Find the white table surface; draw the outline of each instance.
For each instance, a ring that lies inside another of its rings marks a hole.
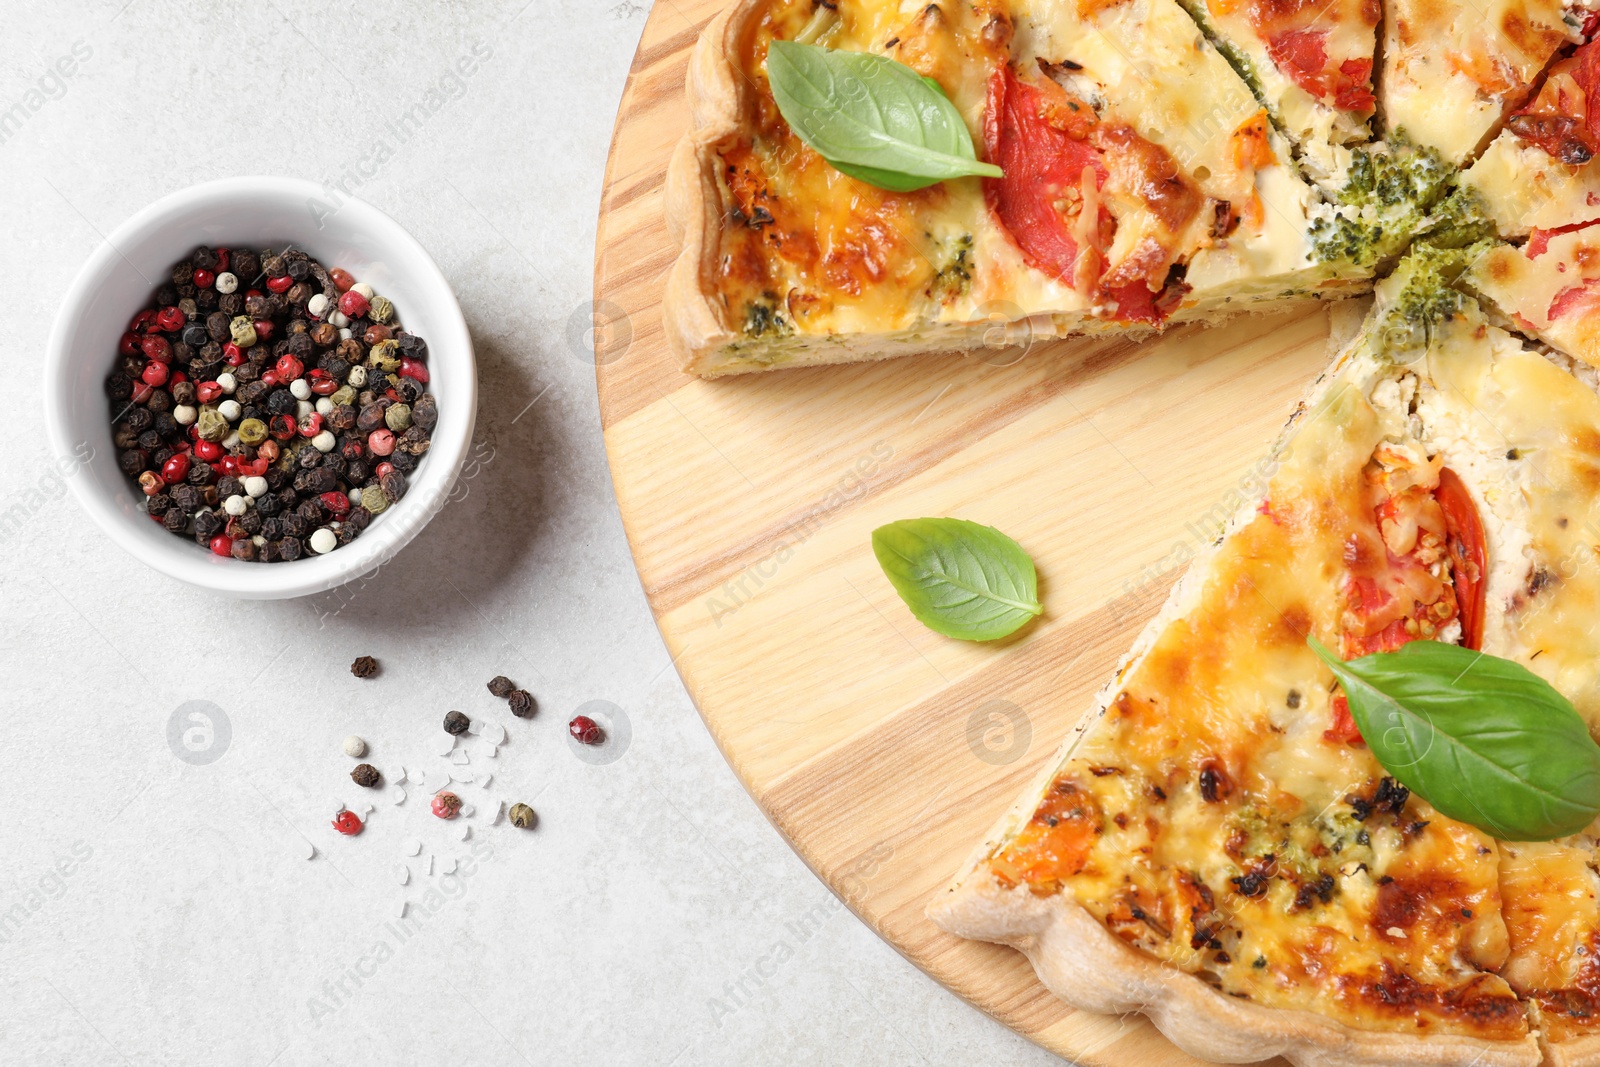
[[[18,0],[0,32],[0,427],[0,1062],[11,1064],[893,1064],[1058,1062],[938,987],[860,925],[798,861],[745,795],[704,731],[651,623],[616,512],[599,430],[590,354],[571,326],[588,320],[596,207],[615,108],[648,8],[641,0],[319,3]],[[230,603],[162,579],[110,545],[51,473],[42,424],[40,358],[60,294],[103,234],[151,200],[194,181],[266,172],[336,182],[349,172],[354,192],[401,220],[431,252],[456,287],[476,341],[482,386],[478,439],[484,462],[465,499],[447,509],[376,580],[344,593],[280,603]],[[543,819],[535,833],[481,824],[463,844],[414,797],[396,808],[383,798],[362,837],[341,839],[328,824],[337,802],[358,800],[339,741],[352,731],[368,738],[380,768],[440,765],[429,749],[444,711],[494,716],[510,728],[487,788],[462,787],[471,800],[531,800]],[[631,723],[632,743],[610,764],[582,763],[564,742],[565,719],[588,700],[612,701]],[[226,714],[232,737],[212,763],[181,760],[168,742],[168,722],[187,701],[211,701]],[[544,709],[531,723],[511,718],[483,686],[497,672],[526,684]],[[427,122],[402,144],[385,124],[434,90],[442,96]],[[346,669],[356,654],[376,655],[384,673],[363,683]],[[456,84],[446,75],[476,44],[492,53]],[[401,851],[412,836],[438,859],[433,878]],[[411,933],[396,929],[399,901],[410,901]]]

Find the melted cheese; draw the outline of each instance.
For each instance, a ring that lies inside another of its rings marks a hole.
[[[1552,0],[1387,0],[1380,95],[1388,134],[1402,133],[1419,144],[1437,148],[1447,160],[1460,164],[1468,160],[1510,107],[1519,103],[1526,90],[1559,47],[1573,39],[1573,31],[1563,19],[1563,3]]]
[[[1600,226],[1550,236],[1542,250],[1532,241],[1523,248],[1498,244],[1473,263],[1466,276],[1467,283],[1517,326],[1572,357],[1594,366],[1600,366]]]
[[[1555,229],[1600,218],[1600,160],[1577,166],[1562,165],[1541,148],[1530,144],[1508,131],[1502,131],[1463,176],[1462,182],[1479,193],[1498,232],[1505,237],[1524,236],[1534,229]]]

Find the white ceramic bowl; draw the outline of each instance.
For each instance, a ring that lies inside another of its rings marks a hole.
[[[164,574],[229,596],[252,599],[288,598],[326,590],[369,572],[395,554],[444,505],[470,446],[476,412],[476,371],[470,337],[457,302],[442,273],[421,245],[395,221],[363,201],[330,194],[310,181],[251,176],[210,182],[172,193],[131,217],[90,257],[66,293],[50,335],[46,359],[45,408],[52,447],[81,505],[121,548]],[[170,534],[139,509],[143,494],[118,468],[104,383],[113,366],[120,336],[173,266],[199,245],[281,248],[291,243],[331,268],[342,267],[392,300],[403,327],[428,341],[429,389],[436,395],[440,415],[428,449],[411,478],[407,495],[383,513],[356,540],[328,554],[265,565],[216,556],[190,538]]]

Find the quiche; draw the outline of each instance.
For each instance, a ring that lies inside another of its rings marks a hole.
[[[695,127],[675,152],[668,179],[668,220],[683,249],[667,281],[663,310],[666,333],[685,370],[706,376],[983,346],[1003,323],[1030,339],[1111,332],[1136,335],[1181,322],[1215,320],[1234,311],[1365,291],[1375,264],[1393,253],[1451,174],[1430,155],[1367,162],[1348,202],[1332,203],[1305,177],[1271,112],[1175,0],[1067,3],[1056,0],[971,0],[913,5],[891,0],[741,0],[707,27],[691,59],[690,85]],[[764,64],[774,39],[883,54],[932,79],[959,110],[983,156],[1003,168],[1004,178],[960,178],[911,192],[888,192],[840,173],[792,131],[774,101]]]
[[[1045,985],[1073,1004],[1104,1012],[1144,1011],[1183,1049],[1227,1063],[1284,1055],[1300,1063],[1532,1064],[1567,1040],[1587,1040],[1600,1024],[1591,952],[1600,948],[1593,838],[1510,846],[1442,815],[1389,778],[1364,745],[1333,677],[1305,644],[1310,633],[1348,659],[1423,639],[1459,643],[1519,662],[1551,681],[1600,729],[1600,638],[1591,622],[1600,606],[1600,563],[1593,546],[1600,516],[1600,401],[1593,376],[1489,323],[1474,303],[1418,267],[1386,281],[1369,318],[1298,408],[1274,454],[1275,474],[1206,558],[1194,564],[1101,699],[1097,714],[1001,823],[929,914],[950,933],[1013,945],[1028,955]],[[1430,307],[1426,330],[1408,309]]]

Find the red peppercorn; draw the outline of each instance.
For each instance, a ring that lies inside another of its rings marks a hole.
[[[342,293],[350,289],[355,283],[353,276],[341,268],[333,268],[329,273],[330,278],[334,283],[337,289]]]
[[[230,557],[232,550],[232,539],[224,534],[218,534],[209,541],[209,549],[215,554],[224,557]]]
[[[151,360],[144,367],[141,373],[142,380],[149,385],[158,387],[167,383],[170,375],[170,369],[168,364]]]
[[[188,376],[183,370],[172,371],[170,380],[173,384],[190,381]]]
[[[313,379],[310,384],[311,391],[317,396],[330,396],[340,388],[339,382],[324,372],[313,371]],[[314,377],[320,373],[322,377]]]
[[[187,321],[187,317],[182,310],[175,306],[165,306],[155,315],[155,322],[160,329],[166,332],[175,332],[183,327]]]
[[[605,736],[603,729],[591,717],[580,715],[574,717],[569,723],[569,733],[576,740],[585,745],[596,745],[601,743]]]
[[[290,440],[298,434],[298,425],[294,416],[285,414],[274,416],[269,423],[269,433],[272,438],[280,442]]]
[[[205,404],[215,400],[222,395],[222,387],[215,381],[207,381],[196,384],[197,396],[200,403]]]
[[[237,475],[238,471],[238,457],[232,454],[228,454],[221,457],[218,462],[214,465],[216,470],[221,474],[230,476]]]
[[[439,818],[448,820],[456,818],[461,808],[461,800],[455,793],[443,791],[436,794],[431,801],[431,809],[433,814]]]
[[[304,367],[302,362],[292,355],[287,354],[280,357],[275,363],[274,370],[278,382],[286,383],[291,382],[301,377],[304,372]]]
[[[191,464],[189,456],[183,453],[178,453],[167,459],[162,468],[162,478],[169,485],[176,484],[184,480],[189,472]]]
[[[230,256],[230,250],[222,247],[218,247],[213,250],[217,260],[217,271],[221,272],[229,270]]]
[[[269,461],[258,454],[253,460],[239,459],[236,463],[237,476],[241,477],[265,475],[270,465]]]
[[[280,379],[277,373],[274,369],[268,369],[262,373],[260,380],[269,387],[280,385]]]
[[[309,438],[316,436],[323,429],[323,416],[318,412],[312,411],[300,417],[298,421],[298,430],[301,436]]]
[[[359,440],[349,439],[340,447],[340,452],[345,459],[351,461],[364,458],[366,450],[364,446]]]
[[[293,286],[293,280],[288,274],[268,278],[266,282],[268,289],[274,293],[283,293]]]
[[[118,349],[120,355],[129,356],[137,354],[141,351],[140,338],[136,333],[130,331],[123,334],[119,340]]]
[[[155,311],[147,308],[138,312],[130,322],[129,331],[137,333],[146,331],[155,318]]]
[[[340,297],[338,303],[339,310],[351,318],[356,318],[365,315],[369,308],[369,303],[366,297],[352,289],[344,292]]]
[[[207,463],[211,463],[219,459],[223,453],[222,447],[219,443],[202,439],[196,439],[194,443],[194,452],[197,457]]]
[[[259,297],[265,295],[258,289],[252,288],[247,290],[245,294],[247,298],[252,296]]]
[[[206,289],[211,288],[215,281],[215,275],[212,271],[201,268],[197,268],[193,274],[193,282],[197,288]]]
[[[154,392],[154,387],[142,381],[135,381],[131,398],[134,403],[141,404],[146,404]]]
[[[164,337],[157,334],[145,335],[141,343],[141,349],[146,358],[163,363],[170,362],[172,357],[170,342]]]
[[[399,374],[403,377],[408,377],[426,385],[429,381],[429,373],[425,365],[421,362],[408,357],[401,357]]]
[[[236,343],[230,341],[223,345],[223,352],[225,360],[230,366],[239,366],[245,362],[245,358],[242,351]]]
[[[375,469],[375,474],[380,480],[384,477],[393,472],[394,468],[392,463],[386,461],[379,464]]]
[[[335,490],[320,494],[319,499],[324,508],[334,515],[340,517],[347,513],[350,507],[350,500],[346,493]]]
[[[340,833],[347,836],[354,836],[362,832],[363,824],[360,818],[355,813],[348,810],[343,810],[332,821],[333,827]]]
[[[265,342],[271,339],[275,332],[276,328],[275,323],[267,319],[257,319],[252,321],[258,342]]]

